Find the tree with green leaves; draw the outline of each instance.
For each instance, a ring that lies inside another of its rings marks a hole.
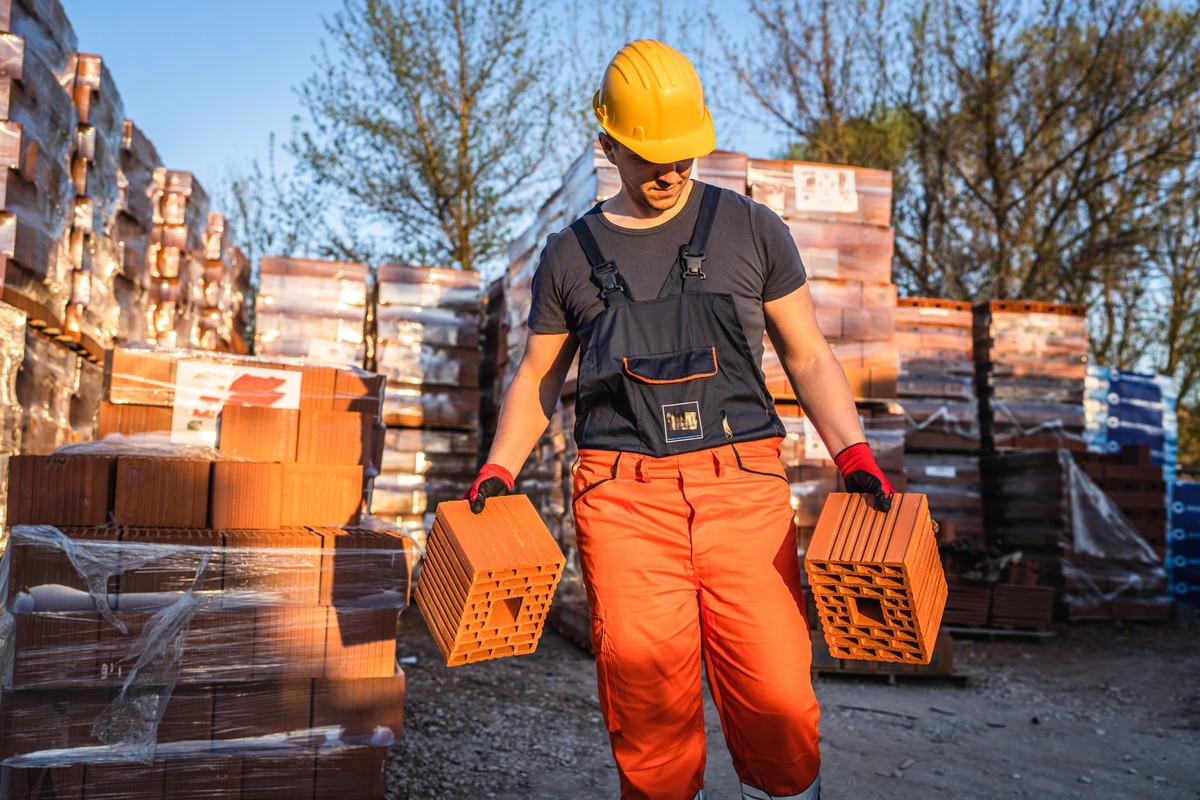
[[[501,255],[509,243],[511,225],[536,196],[543,163],[552,142],[557,103],[552,90],[555,70],[537,0],[345,0],[344,7],[326,22],[327,41],[313,73],[298,89],[308,115],[298,121],[291,147],[303,175],[331,196],[322,255],[367,262],[395,261],[475,270]]]

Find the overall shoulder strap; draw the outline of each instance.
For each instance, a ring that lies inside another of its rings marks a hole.
[[[720,197],[720,188],[705,184],[696,222],[689,242],[681,247],[677,262],[660,291],[659,298],[666,297],[681,291],[697,291],[700,283],[706,277],[701,266],[705,258],[705,247],[711,231]]]
[[[627,298],[619,276],[615,262],[604,257],[586,221],[586,216],[598,212],[599,204],[582,217],[577,219],[569,226],[579,243],[591,270],[593,280],[600,287],[601,295],[606,307],[626,302]]]

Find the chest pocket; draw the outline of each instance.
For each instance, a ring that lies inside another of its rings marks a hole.
[[[694,348],[662,354],[623,357],[624,372],[627,376],[640,383],[651,385],[675,384],[715,376],[718,371],[717,350],[715,346],[708,348]]]

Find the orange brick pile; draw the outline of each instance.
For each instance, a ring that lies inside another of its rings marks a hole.
[[[865,495],[834,493],[828,500],[805,558],[805,566],[830,653],[836,658],[859,659],[929,664],[948,593],[926,500],[921,494],[895,494],[890,512],[878,512]]]
[[[438,507],[434,525],[429,537],[415,596],[447,666],[454,666],[498,657],[534,652],[564,565],[564,557],[525,495],[513,495],[489,499],[482,514],[474,515],[466,501],[445,502]]]
[[[3,784],[40,797],[50,785],[58,797],[132,797],[171,800],[201,796],[382,799],[386,743],[401,732],[405,681],[395,662],[397,613],[408,602],[412,539],[393,528],[358,524],[370,438],[379,417],[381,383],[362,371],[228,357],[192,356],[215,378],[237,365],[254,367],[257,393],[242,385],[241,401],[271,399],[275,370],[298,376],[297,409],[221,404],[227,384],[177,381],[189,359],[162,350],[118,350],[110,361],[103,426],[131,438],[92,443],[71,454],[13,457],[8,512],[12,533],[3,576],[11,673],[0,701],[0,759],[22,758],[22,767],[4,767]],[[216,402],[216,452],[172,444],[172,403],[194,389]],[[334,730],[339,746],[327,746]]]

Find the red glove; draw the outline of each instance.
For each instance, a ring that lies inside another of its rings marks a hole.
[[[891,498],[895,491],[875,460],[868,443],[860,442],[844,449],[835,456],[834,460],[849,492],[874,495],[878,509],[885,512],[890,510]]]
[[[472,513],[478,514],[483,511],[485,502],[488,497],[509,495],[515,484],[514,477],[503,467],[496,464],[488,463],[481,468],[474,482],[461,499],[470,501]]]

